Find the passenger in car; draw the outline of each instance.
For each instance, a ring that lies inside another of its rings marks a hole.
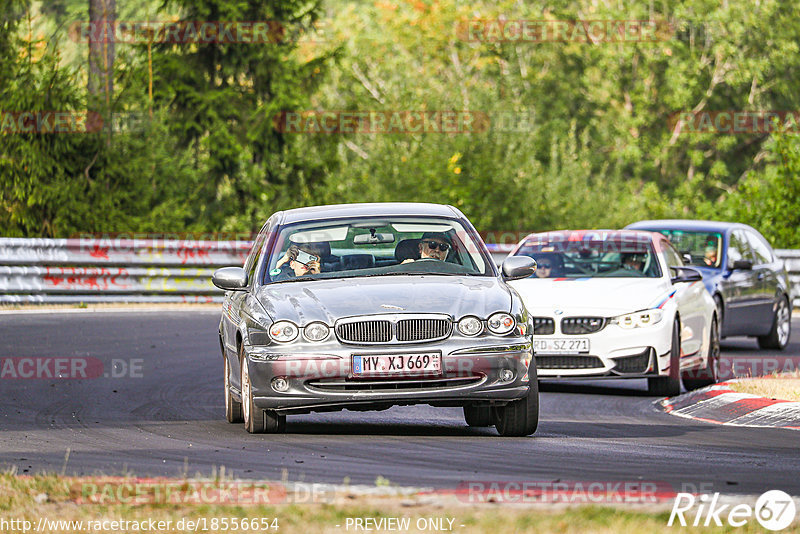
[[[273,277],[273,281],[280,281],[311,274],[320,274],[320,259],[318,247],[316,247],[311,244],[292,244],[281,259],[277,262],[276,266],[270,273]]]

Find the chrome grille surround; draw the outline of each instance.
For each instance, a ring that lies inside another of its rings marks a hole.
[[[382,314],[378,315],[348,317],[336,321],[334,329],[337,339],[342,343],[359,345],[421,343],[443,340],[451,335],[453,328],[453,321],[450,316],[442,314]]]

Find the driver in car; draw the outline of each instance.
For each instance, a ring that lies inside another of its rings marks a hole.
[[[419,248],[420,260],[428,259],[432,259],[441,261],[445,261],[452,246],[450,240],[446,234],[438,232],[431,232],[423,234],[418,246]],[[414,259],[406,259],[401,263],[407,263],[415,261]]]
[[[622,267],[627,270],[642,271],[644,266],[645,259],[644,254],[640,253],[628,253],[623,256],[622,263]]]

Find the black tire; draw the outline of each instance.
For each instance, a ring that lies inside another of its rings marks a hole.
[[[758,337],[758,344],[761,349],[770,349],[783,350],[788,344],[791,332],[791,310],[788,299],[785,295],[779,301],[773,319],[772,327],[768,335]]]
[[[720,339],[722,336],[724,321],[724,306],[722,298],[719,294],[714,294],[714,301],[717,311],[717,315]]]
[[[698,369],[682,373],[682,380],[684,387],[688,390],[694,390],[714,384],[718,381],[718,367],[720,354],[719,333],[719,329],[716,317],[712,321],[709,341],[709,345],[706,368]]]
[[[243,347],[240,346],[239,353],[240,357],[241,379],[241,391],[243,411],[243,420],[245,429],[250,433],[261,433],[265,432],[265,424],[264,411],[255,405],[249,371],[248,361],[244,353]]]
[[[468,426],[473,427],[486,427],[494,425],[494,419],[491,407],[487,406],[464,406],[463,408],[465,420]]]
[[[269,410],[264,410],[256,406],[254,402],[252,387],[250,380],[248,363],[242,346],[239,350],[241,369],[242,410],[245,429],[250,433],[279,433],[285,431],[285,416],[281,415]]]
[[[530,369],[530,386],[528,394],[524,397],[494,409],[495,415],[495,427],[500,435],[506,437],[521,437],[534,434],[538,426],[539,406],[538,380],[533,360]]]
[[[230,423],[243,423],[242,407],[242,403],[238,401],[232,396],[230,388],[230,364],[227,356],[224,356],[224,372],[225,400],[225,408],[226,420]]]
[[[670,397],[679,395],[681,383],[679,365],[680,367],[680,329],[679,322],[676,317],[673,323],[672,338],[670,353],[670,368],[668,376],[663,376],[648,378],[648,392],[653,395],[664,397]]]

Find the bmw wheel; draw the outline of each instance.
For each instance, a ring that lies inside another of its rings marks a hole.
[[[669,374],[668,376],[663,376],[648,378],[648,392],[653,395],[670,397],[680,394],[680,385],[681,385],[679,368],[680,364],[680,329],[679,322],[676,317],[673,324]]]

